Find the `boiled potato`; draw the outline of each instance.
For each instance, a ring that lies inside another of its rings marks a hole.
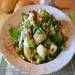
[[[24,47],[24,54],[28,61],[31,61],[31,51],[28,47]]]
[[[37,52],[42,59],[45,59],[47,49],[45,48],[44,47],[41,43],[37,48]]]
[[[37,30],[33,37],[37,45],[38,44],[42,42],[46,39],[46,34],[40,29],[38,30]]]

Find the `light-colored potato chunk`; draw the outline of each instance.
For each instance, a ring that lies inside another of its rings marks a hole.
[[[46,34],[41,30],[37,30],[33,37],[36,43],[37,44],[38,44],[42,42],[46,39]]]
[[[28,61],[31,61],[31,51],[28,47],[24,47],[24,54]]]
[[[46,53],[47,49],[46,51],[46,47],[45,49],[44,47],[41,43],[37,48],[37,52],[42,59],[45,59]]]

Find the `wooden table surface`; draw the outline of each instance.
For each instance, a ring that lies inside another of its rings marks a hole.
[[[69,9],[64,9],[65,11],[70,12],[75,12],[75,0],[55,0],[55,6],[56,6],[60,8],[67,8]],[[35,3],[39,3],[39,0],[31,0],[34,1]]]
[[[55,0],[55,6],[56,6],[60,8],[69,8],[67,9],[63,9],[66,11],[71,12],[75,12],[75,0]],[[36,3],[39,3],[39,0],[30,0],[33,1]],[[0,6],[1,4],[3,0],[0,0]],[[11,0],[9,0],[9,1],[10,1]]]

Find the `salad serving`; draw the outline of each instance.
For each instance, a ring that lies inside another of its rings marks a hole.
[[[27,13],[22,13],[21,16],[21,23],[16,27],[11,27],[9,30],[12,42],[12,48],[10,49],[15,49],[15,50],[20,57],[26,61],[27,61],[33,64],[39,64],[46,63],[56,58],[61,51],[64,50],[65,50],[66,46],[66,42],[68,39],[68,38],[65,34],[64,36],[64,31],[63,33],[62,28],[61,21],[58,21],[53,15],[49,13],[45,10],[40,9],[40,10],[37,11],[37,12],[33,10],[34,11],[30,11],[27,15]]]

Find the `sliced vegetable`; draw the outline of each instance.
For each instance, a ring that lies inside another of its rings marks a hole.
[[[9,29],[10,35],[11,35],[13,44],[15,44],[16,45],[18,41],[19,32],[18,28],[14,27],[12,27]]]
[[[50,26],[49,30],[52,35],[55,35],[56,31],[54,27],[55,26],[50,25]]]
[[[22,47],[23,43],[22,43],[24,39],[25,35],[24,30],[22,31],[21,32],[19,39],[19,48],[21,48]],[[23,49],[21,49],[21,50],[22,50]]]
[[[58,46],[61,42],[62,44],[63,39],[62,41],[62,36],[60,32],[57,32],[53,38],[53,42],[57,44]]]
[[[41,44],[39,46],[38,44],[37,51],[37,52],[42,59],[44,60],[45,58],[47,49]]]
[[[45,35],[44,31],[41,30],[43,29],[38,29],[40,30],[37,30],[33,37],[36,43],[37,44],[42,43],[46,38],[46,33]]]
[[[47,22],[50,18],[50,14],[45,10],[41,11],[43,10],[40,10],[39,15],[44,16]]]
[[[34,47],[35,45],[34,40],[32,39],[29,38],[31,37],[26,36],[24,40],[24,47]]]
[[[36,64],[41,64],[43,61],[43,59],[39,56],[38,55],[36,62]]]
[[[57,46],[55,44],[51,44],[49,51],[50,54],[53,55],[55,54],[57,50]]]
[[[28,47],[24,47],[24,54],[28,61],[31,61],[31,51]]]
[[[23,12],[22,17],[22,26],[23,24],[25,28],[31,29],[32,28],[31,19],[30,21],[31,17],[30,18],[28,14],[24,14]]]
[[[50,48],[51,43],[52,43],[49,37],[45,42],[44,45],[46,48]]]
[[[21,16],[22,22],[23,22],[27,19],[29,15],[25,13],[22,13]]]
[[[23,43],[19,45],[19,51],[23,51],[24,47]]]
[[[40,28],[41,28],[42,24],[42,22],[38,21],[35,22],[34,33]]]

